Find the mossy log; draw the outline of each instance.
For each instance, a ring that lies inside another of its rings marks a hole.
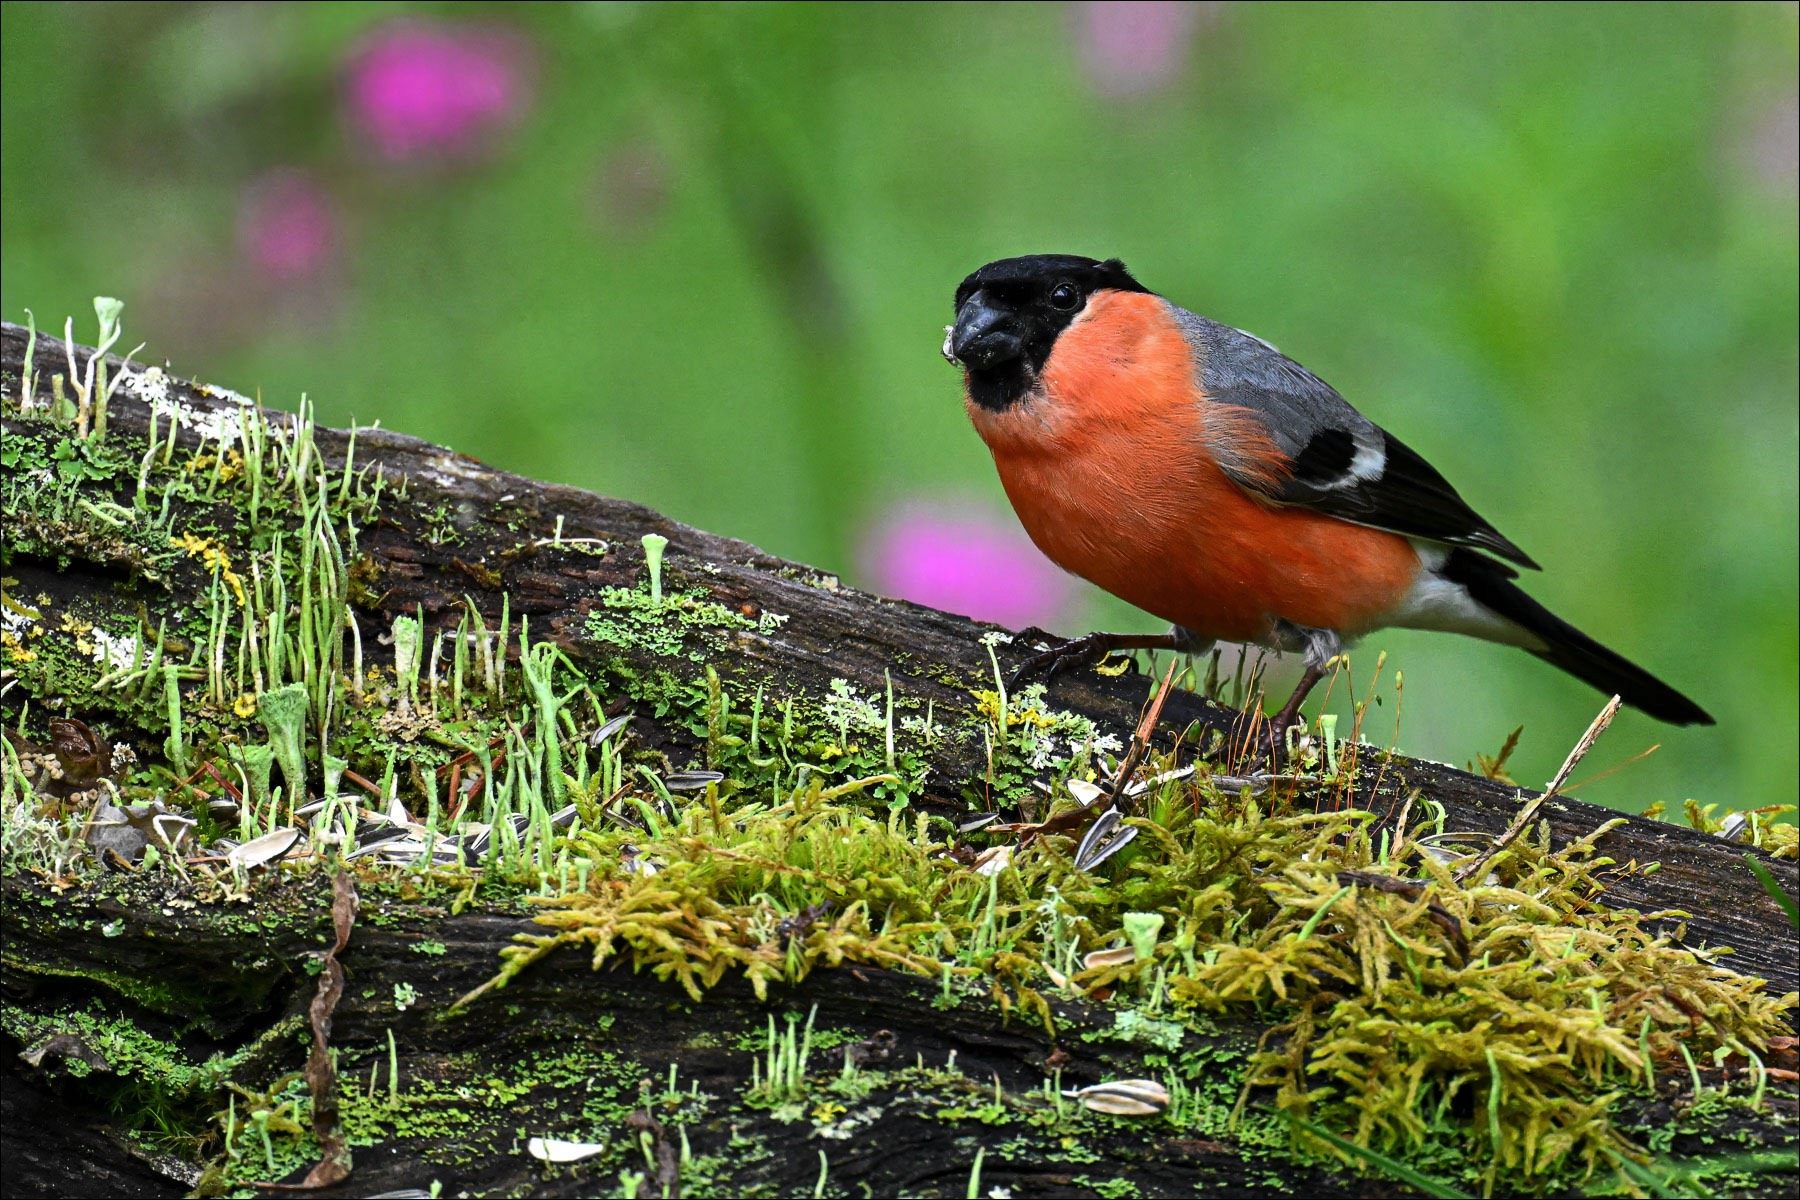
[[[353,1175],[319,1194],[365,1195],[441,1184],[444,1194],[964,1195],[976,1170],[982,1195],[1383,1195],[1407,1190],[1394,1181],[1262,1153],[1288,1136],[1280,1124],[1231,1117],[1238,1091],[1201,1097],[1188,1132],[1091,1115],[1055,1090],[1161,1074],[1168,1062],[1240,1059],[1267,1030],[1254,1017],[1216,1017],[1203,1030],[1128,1023],[1097,998],[1050,1000],[1051,1021],[922,977],[851,964],[821,969],[761,1000],[733,974],[696,1000],[677,984],[559,951],[454,1015],[450,1004],[488,980],[535,910],[518,900],[460,896],[422,875],[362,873],[361,910],[339,959],[348,979],[329,1022],[343,1122],[355,1146]],[[428,647],[477,616],[488,630],[518,626],[609,683],[640,750],[670,769],[710,767],[720,758],[724,708],[844,715],[853,701],[920,716],[898,746],[861,749],[868,774],[899,771],[912,809],[955,819],[987,807],[1042,816],[1027,768],[996,771],[979,698],[1030,649],[977,622],[849,589],[821,573],[622,501],[496,471],[453,451],[389,431],[309,429],[313,451],[334,468],[379,469],[344,574],[366,668],[394,665],[382,635],[417,617]],[[233,903],[196,903],[191,887],[168,873],[35,870],[9,851],[0,899],[8,1053],[0,1143],[5,1195],[177,1195],[197,1184],[219,1145],[198,1133],[218,1112],[281,1129],[284,1076],[307,1069],[311,1008],[334,936],[332,874],[259,872]],[[189,540],[171,553],[141,537],[139,465],[85,452],[55,460],[66,438],[20,407],[27,332],[8,323],[0,333],[6,441],[49,457],[8,456],[6,587],[44,612],[79,616],[16,648],[49,663],[56,643],[121,612],[147,634],[207,610],[253,547],[236,543],[223,489],[196,489],[158,514],[157,537]],[[1539,812],[1552,844],[1583,838],[1612,820],[1597,849],[1613,861],[1661,866],[1608,877],[1606,905],[1684,913],[1687,945],[1732,948],[1731,965],[1785,994],[1800,985],[1792,925],[1745,861],[1757,857],[1790,894],[1800,891],[1795,865],[1707,834],[1555,797]],[[110,374],[134,377],[106,405],[106,438],[141,448],[150,435],[219,479],[247,400],[108,358]],[[121,666],[90,650],[86,677],[8,666],[5,724],[37,729],[38,714],[67,715],[147,759],[174,752],[162,689],[94,690],[94,675]],[[1391,818],[1413,798],[1443,807],[1446,828],[1476,841],[1505,831],[1533,793],[1431,763],[1374,756],[1336,801]],[[1128,741],[1156,680],[1082,670],[1061,675],[1047,693],[1059,712]],[[770,1041],[812,1023],[811,1076],[849,1081],[810,1093],[803,1109],[743,1101]],[[1753,1149],[1792,1146],[1797,1120],[1791,1094],[1760,1114],[1734,1111],[1674,1142],[1673,1153],[1730,1137]],[[1235,713],[1180,690],[1162,708],[1161,742],[1230,730]],[[524,1153],[528,1138],[577,1127],[610,1129],[607,1147],[583,1162],[550,1166]],[[92,351],[38,335],[34,361],[38,394],[82,375]],[[1691,1100],[1693,1074],[1633,1101],[1643,1125]],[[651,633],[618,598],[643,593],[648,572],[674,604]],[[271,1143],[264,1179],[298,1182],[312,1164]],[[1000,1097],[1040,1093],[1044,1119],[1023,1121]],[[1786,1192],[1793,1176],[1757,1176],[1749,1191]],[[668,539],[658,570],[646,561],[645,535]],[[142,1131],[160,1121],[170,1137],[152,1154]]]

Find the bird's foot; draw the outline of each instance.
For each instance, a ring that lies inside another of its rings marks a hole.
[[[1071,666],[1097,665],[1106,655],[1119,648],[1117,635],[1095,632],[1081,637],[1064,640],[1048,649],[1032,655],[1019,664],[1008,680],[1008,688],[1015,688],[1024,680],[1041,669],[1046,672],[1046,682],[1053,680],[1060,671]],[[1053,639],[1055,635],[1041,634],[1045,639]]]
[[[1228,744],[1235,758],[1247,763],[1258,757],[1266,758],[1272,771],[1279,772],[1299,755],[1299,739],[1290,739],[1291,732],[1298,728],[1303,739],[1308,726],[1300,711],[1303,701],[1323,675],[1323,667],[1309,664],[1289,699],[1273,717],[1265,717],[1261,710],[1259,697],[1234,723]]]

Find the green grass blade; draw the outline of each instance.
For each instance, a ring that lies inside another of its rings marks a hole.
[[[1796,904],[1796,899],[1785,891],[1765,866],[1748,853],[1742,857],[1768,893],[1783,909],[1796,928],[1800,930],[1800,904]]]
[[[1396,1180],[1414,1187],[1426,1195],[1443,1200],[1471,1200],[1470,1194],[1369,1148],[1357,1144],[1301,1118],[1284,1113],[1285,1118],[1296,1127],[1371,1165]]]

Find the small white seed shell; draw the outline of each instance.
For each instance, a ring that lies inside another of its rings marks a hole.
[[[1152,1116],[1164,1111],[1170,1103],[1170,1096],[1165,1086],[1158,1081],[1145,1079],[1127,1079],[1102,1083],[1072,1091],[1066,1091],[1064,1095],[1078,1100],[1086,1107],[1094,1111],[1118,1116]]]
[[[589,1143],[539,1137],[533,1137],[528,1140],[527,1151],[533,1157],[549,1163],[571,1163],[581,1161],[604,1152],[607,1148],[606,1143]]]

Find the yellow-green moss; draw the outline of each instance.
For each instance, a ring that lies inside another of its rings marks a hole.
[[[672,827],[639,843],[634,872],[618,871],[620,835],[585,835],[594,870],[587,890],[544,901],[547,934],[524,936],[494,985],[562,945],[587,948],[597,966],[619,954],[698,995],[730,971],[743,971],[758,989],[803,978],[814,966],[856,961],[988,982],[997,997],[1046,1019],[1045,994],[1111,995],[1122,1005],[1116,1035],[1178,1050],[1183,1023],[1213,1012],[1260,1016],[1274,1026],[1243,1078],[1246,1090],[1267,1087],[1277,1108],[1324,1124],[1384,1153],[1433,1157],[1452,1146],[1464,1179],[1485,1189],[1533,1189],[1644,1157],[1611,1119],[1611,1100],[1692,1057],[1763,1053],[1796,1004],[1684,947],[1656,926],[1680,914],[1639,915],[1594,906],[1602,875],[1621,870],[1593,848],[1605,826],[1573,845],[1553,847],[1542,829],[1494,859],[1487,879],[1462,886],[1409,829],[1371,843],[1366,812],[1296,813],[1189,782],[1164,786],[1135,844],[1097,875],[1072,870],[1069,839],[1046,837],[1017,853],[1004,871],[984,877],[951,860],[926,824],[826,804],[817,783],[778,806],[691,804]],[[1135,913],[1162,917],[1153,953],[1110,965],[1059,971],[1093,949],[1129,944],[1125,928]]]

